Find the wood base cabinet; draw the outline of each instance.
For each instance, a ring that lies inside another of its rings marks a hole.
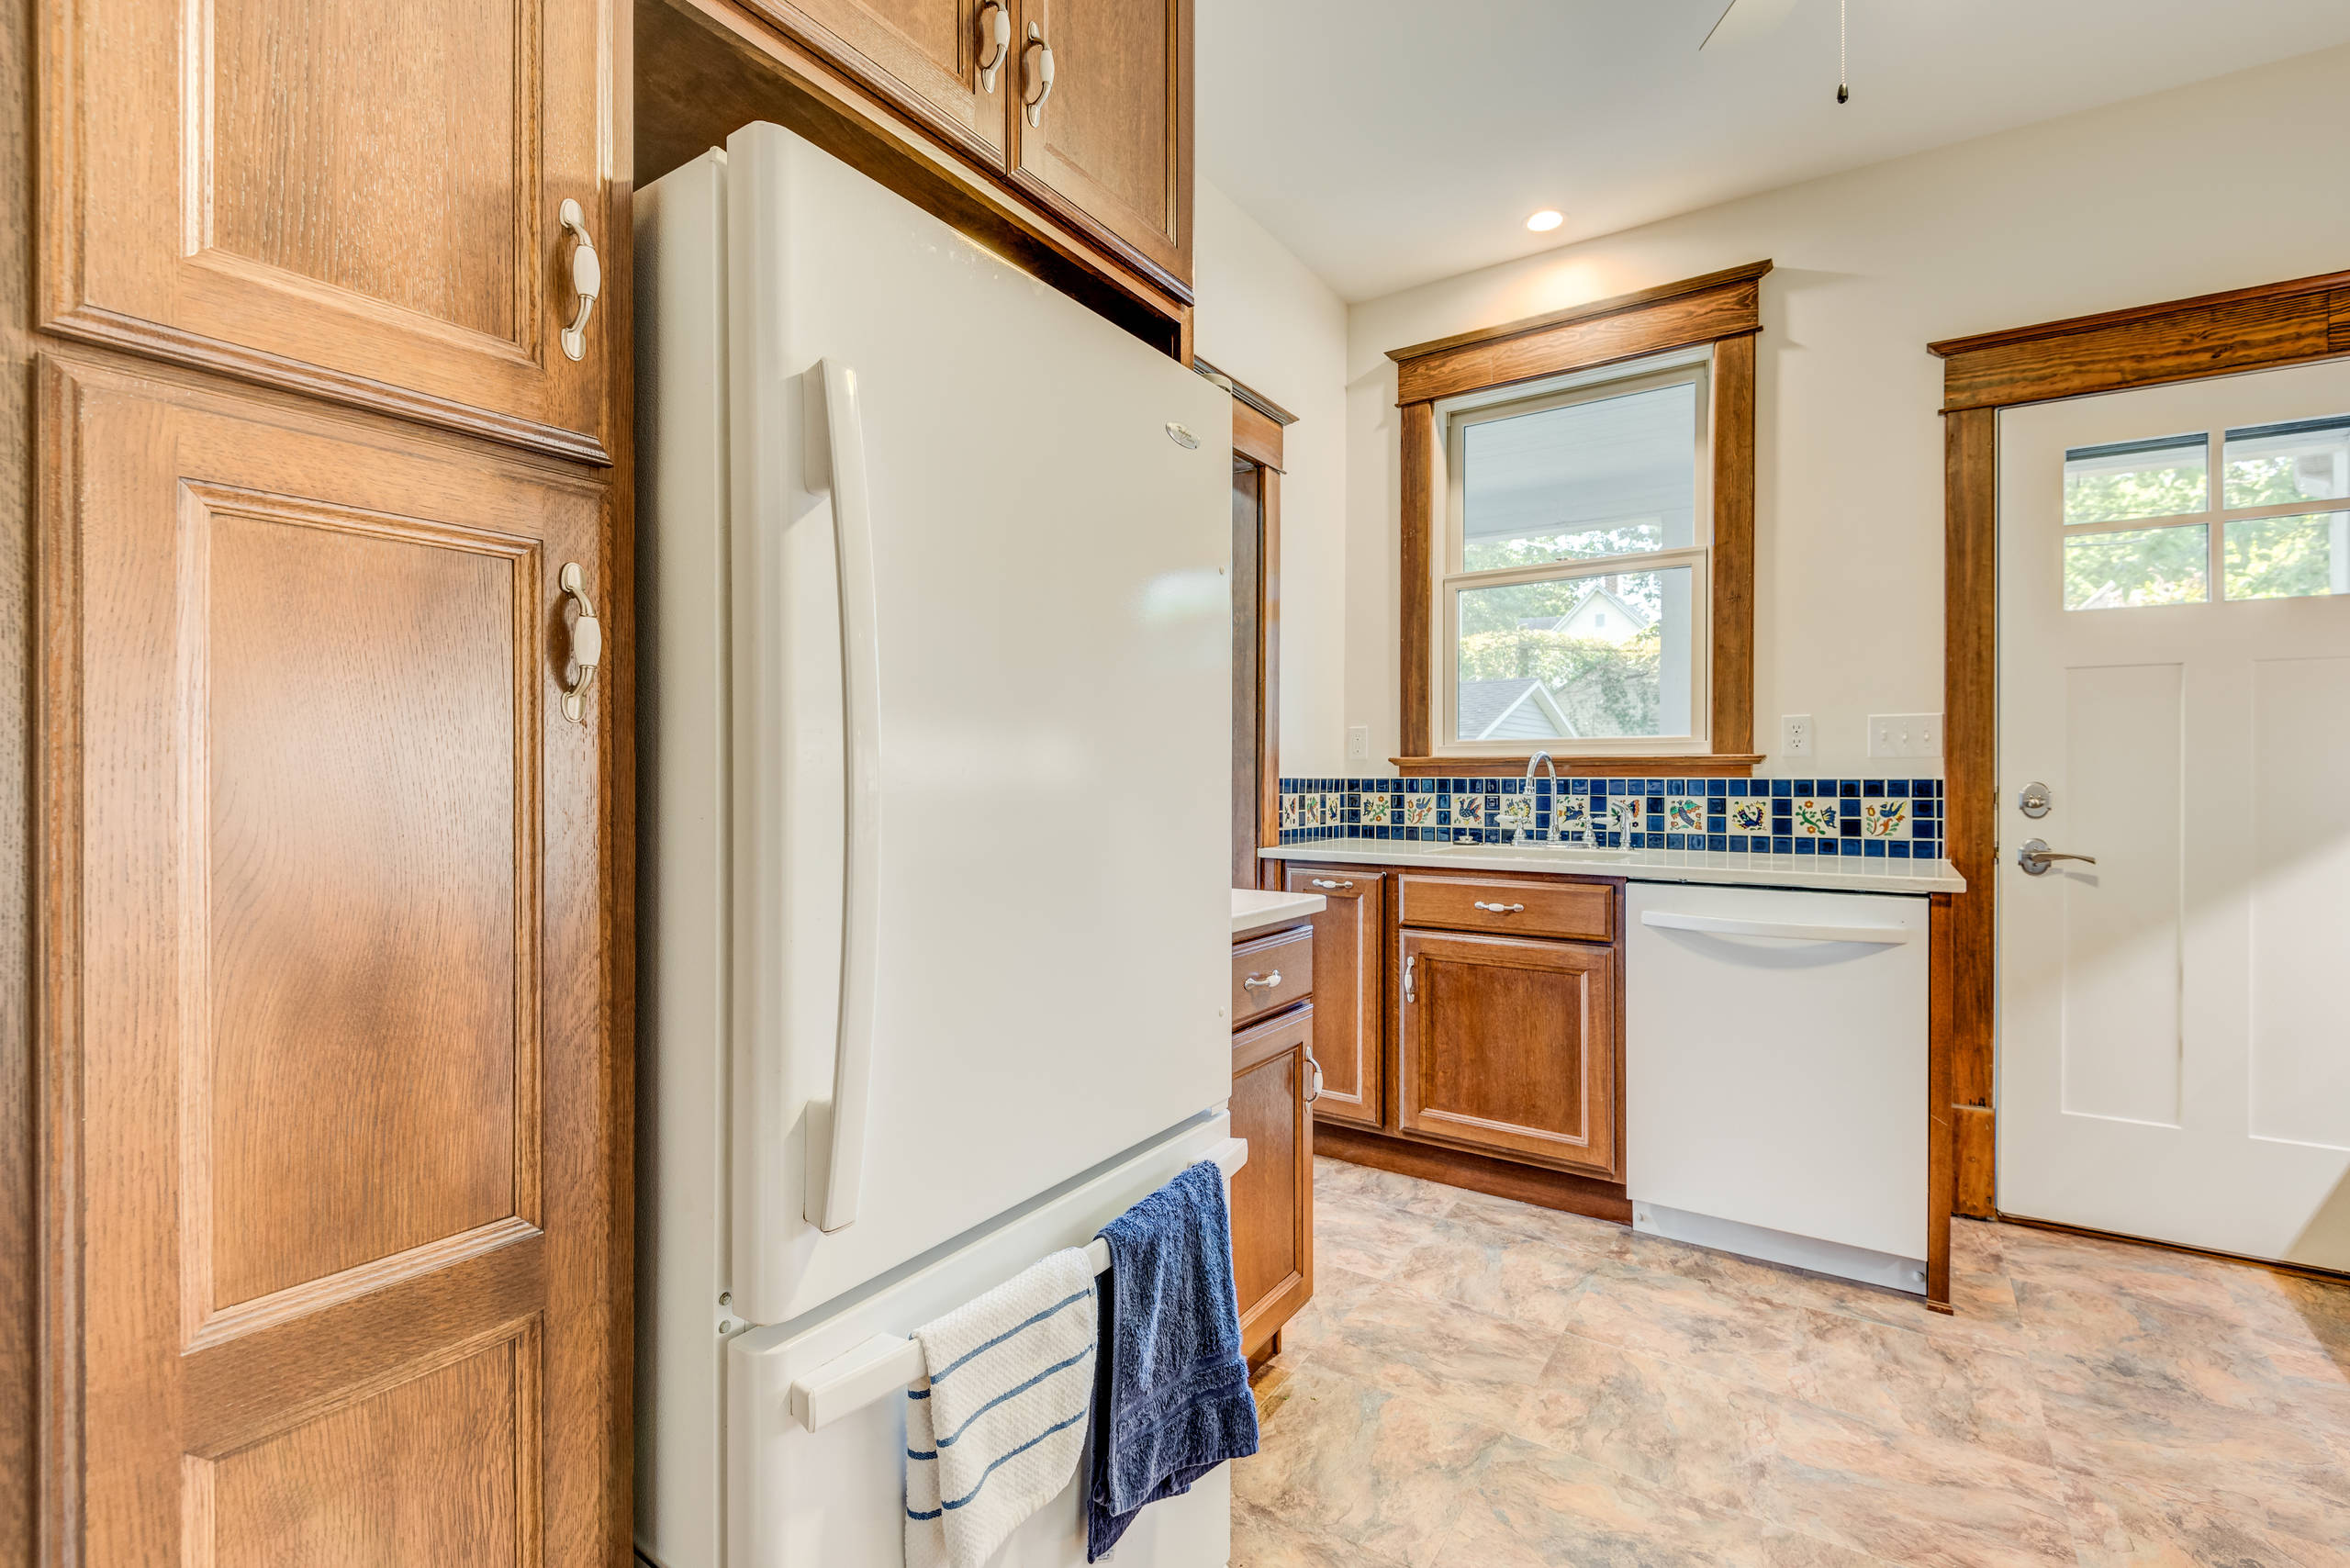
[[[1617,956],[1614,947],[1591,944],[1404,929],[1399,934],[1400,1012],[1395,1061],[1398,1129],[1518,1159],[1620,1180],[1617,1091]]]
[[[1234,1266],[1244,1354],[1254,1361],[1311,1295],[1312,1287],[1311,1049],[1315,1008],[1307,1002],[1245,1030],[1234,1038],[1231,1134],[1248,1142],[1248,1160],[1232,1181],[1232,1218]]]
[[[1315,1027],[1315,1053],[1326,1078],[1313,1111],[1317,1123],[1342,1123],[1375,1128],[1383,1125],[1379,1028],[1384,1011],[1382,996],[1386,873],[1350,867],[1320,867],[1292,864],[1282,868],[1284,890],[1322,894],[1327,906],[1313,918]]]

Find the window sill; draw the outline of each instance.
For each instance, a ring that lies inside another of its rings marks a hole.
[[[1650,755],[1569,756],[1550,754],[1560,777],[1657,777],[1746,778],[1766,758],[1761,754],[1676,754]],[[1390,757],[1391,763],[1402,777],[1522,777],[1533,752],[1517,756],[1478,755]]]

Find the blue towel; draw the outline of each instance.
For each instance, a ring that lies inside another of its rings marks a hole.
[[[1224,1180],[1214,1162],[1194,1164],[1102,1231],[1113,1261],[1100,1293],[1100,1342],[1093,1407],[1094,1458],[1088,1511],[1088,1562],[1107,1554],[1146,1504],[1182,1494],[1217,1464],[1258,1451],[1259,1424],[1240,1343]]]

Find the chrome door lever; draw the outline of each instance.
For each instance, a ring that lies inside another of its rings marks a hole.
[[[2035,838],[2022,845],[2018,851],[2018,864],[2028,875],[2038,876],[2045,874],[2055,861],[2076,861],[2092,865],[2097,863],[2095,857],[2051,850],[2044,841]]]

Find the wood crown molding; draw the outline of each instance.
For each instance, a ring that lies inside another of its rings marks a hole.
[[[1945,412],[2001,407],[2168,383],[2350,353],[2350,272],[2335,273],[1931,342],[1927,350],[1945,361]]]
[[[1774,264],[1768,260],[1388,352],[1398,366],[1398,404],[1405,404],[1594,366],[1759,331],[1759,281]]]

